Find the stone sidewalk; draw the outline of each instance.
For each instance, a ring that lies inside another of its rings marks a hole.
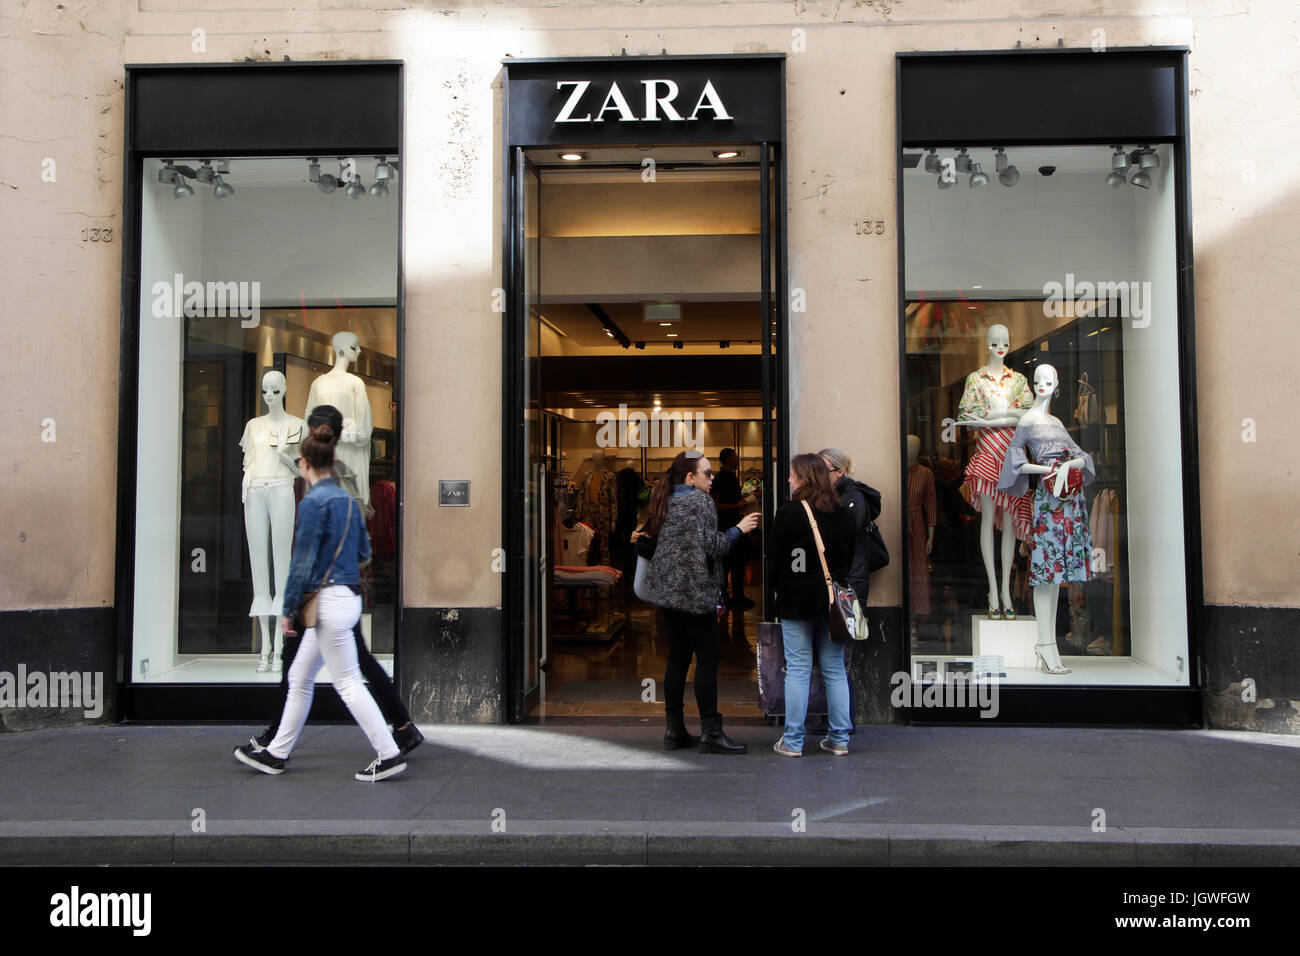
[[[351,775],[369,761],[366,742],[356,726],[311,726],[305,732],[284,776],[262,776],[238,764],[230,753],[254,728],[231,726],[101,726],[0,735],[0,864],[104,863],[793,864],[1104,864],[1127,865],[1300,864],[1300,738],[1232,732],[962,727],[860,727],[845,759],[821,752],[813,736],[801,760],[774,755],[775,728],[731,720],[726,729],[752,749],[740,758],[662,750],[660,726],[636,719],[515,726],[424,726],[427,742],[412,754],[404,777],[377,784],[358,783]]]

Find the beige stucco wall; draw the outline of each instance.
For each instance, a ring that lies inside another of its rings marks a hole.
[[[1192,46],[1192,168],[1206,601],[1216,603],[1300,605],[1296,477],[1300,447],[1287,439],[1296,333],[1285,304],[1295,299],[1300,248],[1293,157],[1300,152],[1295,23],[1285,4],[1228,0],[1094,0],[1073,16],[1042,0],[747,3],[722,2],[464,3],[396,9],[390,0],[298,0],[294,9],[178,0],[53,5],[0,2],[0,260],[5,294],[6,366],[0,377],[0,455],[8,492],[0,506],[0,608],[100,606],[113,601],[116,485],[123,63],[390,58],[406,60],[404,183],[407,317],[405,599],[412,605],[494,605],[501,599],[490,551],[500,543],[500,317],[491,307],[499,283],[500,58],[619,54],[788,52],[790,285],[807,291],[808,312],[792,317],[792,425],[798,450],[839,443],[859,462],[859,475],[886,492],[884,532],[899,553],[898,448],[893,58],[896,51],[1092,45],[1100,29],[1109,47],[1184,44]],[[474,507],[442,510],[433,505],[438,477],[472,478]],[[872,589],[872,603],[899,604],[902,562],[894,562]],[[887,221],[884,236],[858,237],[852,223],[867,215]],[[81,228],[112,225],[113,243],[81,242]],[[57,160],[56,182],[40,180],[45,157]],[[55,419],[57,442],[40,441],[45,418]],[[1242,442],[1243,418],[1254,418],[1257,442]],[[194,51],[194,30],[204,30],[205,50]]]

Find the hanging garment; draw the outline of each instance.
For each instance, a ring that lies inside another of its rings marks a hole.
[[[556,561],[557,566],[586,566],[591,542],[596,533],[593,527],[583,522],[577,522],[573,527],[561,530],[561,550]]]
[[[908,517],[909,545],[908,549],[909,577],[912,609],[914,616],[928,616],[931,612],[931,593],[929,567],[929,556],[926,549],[930,530],[937,522],[937,507],[935,483],[933,473],[929,468],[914,463],[907,471]]]
[[[1077,382],[1079,387],[1074,415],[1075,421],[1082,426],[1091,426],[1099,423],[1099,415],[1096,389],[1089,384],[1088,373],[1084,371]]]
[[[576,517],[594,527],[597,536],[596,543],[597,554],[593,557],[607,564],[610,556],[609,543],[617,523],[617,478],[609,469],[601,468],[590,471],[579,488]]]
[[[356,475],[356,484],[364,507],[370,504],[369,466],[371,455],[371,437],[373,426],[371,407],[364,383],[358,376],[346,372],[332,371],[316,378],[310,387],[306,410],[306,416],[318,405],[327,404],[337,408],[343,419],[343,433],[335,447],[336,456]]]
[[[373,555],[377,557],[393,554],[395,550],[396,512],[396,494],[395,483],[388,481],[377,481],[371,487],[371,503],[375,513],[369,524],[369,530]]]
[[[1051,474],[1041,475],[1034,491],[1031,532],[1030,585],[1035,586],[1089,580],[1092,548],[1086,499],[1080,488],[1095,479],[1093,459],[1077,445],[1058,420],[1023,424],[1017,428],[1004,462],[998,488],[1013,495],[1024,494],[1030,477],[1019,470],[1030,461],[1051,467]],[[1077,491],[1063,490],[1061,499],[1052,493],[1057,468],[1072,458],[1084,459]]]

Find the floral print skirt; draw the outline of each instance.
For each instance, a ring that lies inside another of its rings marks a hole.
[[[1085,494],[1077,493],[1064,499],[1057,498],[1050,491],[1054,476],[1041,476],[1033,495],[1029,584],[1035,586],[1089,581],[1092,552],[1092,540],[1089,528]]]

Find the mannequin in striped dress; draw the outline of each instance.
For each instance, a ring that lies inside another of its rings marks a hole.
[[[987,576],[989,617],[995,620],[1015,617],[1010,588],[1010,579],[1016,538],[1028,539],[1032,506],[1028,493],[1017,498],[998,490],[999,475],[1016,426],[1024,412],[1033,403],[1033,394],[1024,375],[1007,367],[1003,361],[1009,350],[1009,332],[1003,324],[993,324],[987,331],[988,364],[968,375],[964,392],[958,407],[958,424],[977,429],[977,450],[967,466],[965,476],[972,507],[981,513],[981,551]],[[1002,555],[1001,606],[994,559],[994,528],[1002,530]]]

